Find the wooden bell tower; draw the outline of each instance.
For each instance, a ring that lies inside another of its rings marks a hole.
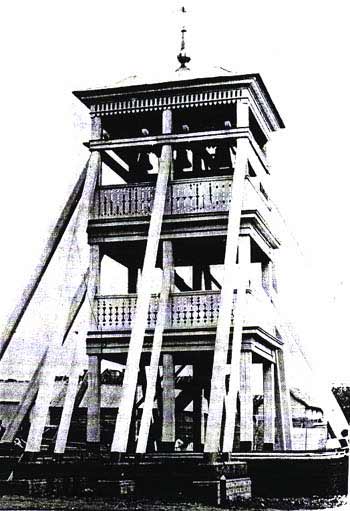
[[[292,449],[290,397],[284,366],[284,339],[277,312],[277,290],[274,262],[279,243],[274,210],[269,198],[270,168],[264,151],[272,132],[284,126],[259,74],[191,79],[181,68],[176,80],[162,83],[124,85],[115,88],[80,91],[74,94],[90,109],[92,124],[91,140],[88,144],[97,176],[97,184],[88,222],[88,234],[91,256],[88,296],[93,308],[87,340],[89,393],[87,440],[91,449],[98,450],[101,442],[101,361],[105,359],[125,366],[111,449],[116,456],[126,452],[171,451],[181,448],[209,453],[254,450],[253,366],[260,363],[263,383],[263,449]],[[103,265],[103,258],[109,258],[126,277],[126,285],[121,286],[121,279],[115,277],[115,293],[102,295],[103,282],[110,279]],[[112,172],[116,175],[115,184],[105,184],[105,177]]]

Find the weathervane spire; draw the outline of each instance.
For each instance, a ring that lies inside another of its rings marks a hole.
[[[187,31],[187,30],[184,25],[181,30],[181,45],[180,52],[177,56],[177,58],[180,64],[180,67],[176,70],[178,71],[189,70],[189,69],[186,64],[190,62],[191,58],[190,57],[186,55],[185,44],[185,35]],[[181,11],[181,13],[185,14],[186,10],[184,6],[182,6]]]

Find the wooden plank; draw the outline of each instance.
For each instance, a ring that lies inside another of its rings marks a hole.
[[[238,272],[235,264],[237,253],[241,215],[243,203],[244,187],[247,166],[248,140],[238,138],[236,162],[232,184],[232,197],[228,220],[226,248],[225,253],[223,282],[221,291],[220,306],[216,334],[213,363],[206,440],[204,450],[209,453],[217,453],[220,449],[220,440],[225,390],[225,378],[231,321],[231,315],[233,303],[233,294],[237,281]]]
[[[156,392],[156,387],[163,336],[163,333],[168,311],[169,297],[174,278],[174,265],[172,249],[172,243],[168,241],[163,241],[163,278],[156,326],[153,340],[150,364],[147,381],[146,393],[143,408],[138,441],[136,449],[136,453],[145,453],[147,448],[149,433],[153,410],[153,405]]]
[[[82,195],[83,190],[90,161],[89,159],[83,170],[66,203],[56,223],[52,229],[49,238],[43,251],[39,262],[25,289],[24,290],[18,303],[9,318],[0,339],[0,361],[3,356],[23,316],[58,246],[73,214]]]
[[[170,145],[164,145],[162,151],[157,179],[154,202],[151,217],[141,279],[129,347],[120,403],[111,450],[113,452],[119,453],[126,452],[138,374],[143,343],[147,322],[148,311],[151,295],[152,282],[157,256],[166,198],[167,185],[172,166],[172,149]],[[167,110],[163,112],[163,132],[167,133],[171,122],[171,111]]]

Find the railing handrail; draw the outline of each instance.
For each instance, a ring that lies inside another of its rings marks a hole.
[[[220,295],[221,290],[198,290],[182,291],[178,291],[170,293],[170,297],[175,297],[197,296],[201,296]],[[128,299],[137,298],[138,294],[136,293],[126,293],[124,294],[107,294],[109,295],[101,294],[95,295],[95,300],[104,299]],[[246,289],[246,293],[253,294],[257,293],[257,287],[247,286]],[[152,293],[150,298],[159,298],[160,293]],[[233,294],[237,294],[237,289],[235,289]]]
[[[178,184],[187,183],[189,184],[198,182],[217,181],[225,181],[229,179],[233,180],[232,179],[232,175],[228,174],[223,176],[208,176],[189,178],[174,179],[169,181],[169,186]],[[131,183],[126,183],[107,185],[101,185],[96,188],[96,192],[105,190],[114,189],[132,188],[145,187],[155,187],[155,181],[143,181],[145,182]]]

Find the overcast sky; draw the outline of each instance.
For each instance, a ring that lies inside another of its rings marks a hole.
[[[350,286],[348,257],[349,245],[348,209],[349,199],[348,121],[350,112],[348,93],[350,89],[348,24],[349,14],[346,1],[294,0],[246,0],[242,2],[218,0],[214,2],[188,1],[188,46],[193,70],[222,66],[236,73],[260,72],[287,127],[274,136],[271,148],[273,198],[286,220],[285,234],[287,251],[282,264],[284,300],[290,317],[294,320],[308,351],[330,380],[348,380],[349,335],[346,327]],[[0,267],[1,296],[0,317],[1,326],[13,307],[36,263],[47,236],[49,227],[55,220],[88,155],[82,144],[89,136],[89,118],[85,110],[71,94],[74,89],[111,85],[128,76],[138,74],[150,76],[177,69],[176,55],[179,49],[179,20],[176,1],[117,1],[65,0],[58,2],[13,0],[2,4],[0,39],[2,51],[0,84],[2,96],[0,132],[1,136]]]

